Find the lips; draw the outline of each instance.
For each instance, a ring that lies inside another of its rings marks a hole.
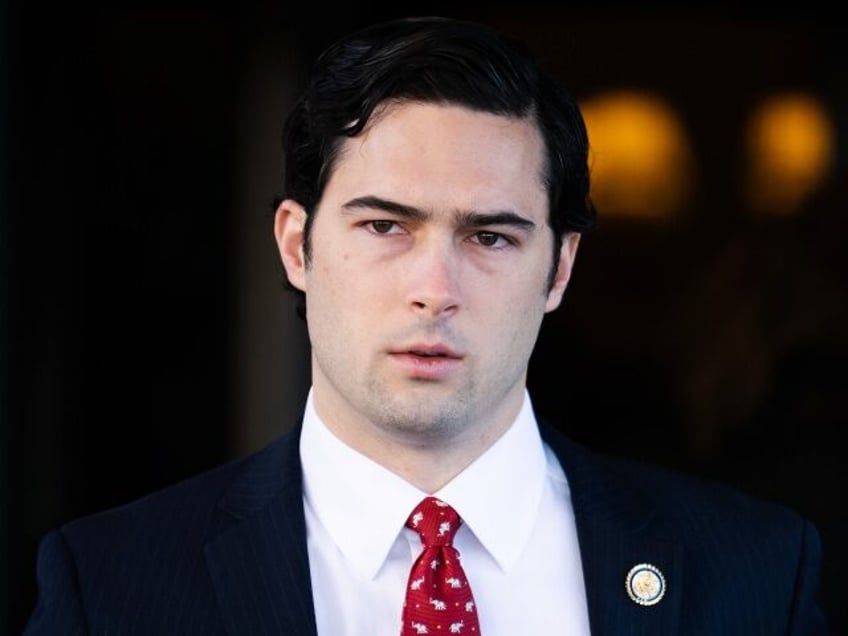
[[[459,359],[463,357],[460,354],[443,345],[413,345],[408,348],[400,349],[391,352],[394,354],[402,354],[418,356],[429,358],[438,358],[436,357]]]
[[[438,380],[444,379],[460,366],[463,358],[461,354],[443,345],[415,345],[391,352],[391,357],[401,368],[407,376],[415,379]]]

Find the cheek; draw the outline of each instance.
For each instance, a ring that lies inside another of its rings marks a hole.
[[[523,282],[520,295],[512,298],[510,308],[522,308],[517,311],[510,309],[507,312],[511,326],[519,340],[525,345],[529,342],[531,347],[534,342],[546,310],[547,296],[547,271],[543,275],[540,271],[538,276],[530,277]]]
[[[545,284],[537,277],[521,277],[521,279],[512,281],[508,287],[487,285],[479,288],[484,294],[476,300],[481,311],[473,312],[474,328],[471,333],[479,331],[488,333],[485,337],[491,343],[498,342],[511,349],[524,346],[527,341],[533,339],[542,319],[545,310],[546,296],[544,292]]]
[[[385,275],[381,270],[360,266],[350,252],[340,254],[331,260],[315,260],[306,275],[307,287],[307,309],[314,318],[325,325],[330,325],[330,331],[335,330],[348,332],[360,330],[363,324],[374,323],[374,314],[378,311],[377,307],[385,297]]]

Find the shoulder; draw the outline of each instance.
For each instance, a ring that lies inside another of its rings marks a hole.
[[[299,464],[297,458],[298,431],[292,431],[255,452],[197,474],[121,505],[77,518],[63,525],[58,531],[74,551],[95,549],[121,542],[143,542],[145,537],[160,537],[163,545],[170,544],[176,547],[205,540],[240,516],[248,514],[250,508],[259,506],[299,478]]]
[[[265,519],[258,511],[274,506],[275,520],[302,518],[300,471],[296,430],[252,454],[226,463],[125,504],[75,519],[46,534],[39,546],[37,564],[39,598],[32,622],[32,633],[55,633],[51,625],[61,625],[61,633],[68,633],[72,626],[88,624],[91,633],[113,633],[117,626],[126,626],[128,619],[144,633],[173,633],[179,620],[190,621],[197,632],[210,633],[207,629],[221,620],[209,568],[208,550],[236,531],[239,524],[249,525],[254,518]],[[192,608],[190,612],[171,612],[174,607]]]
[[[596,452],[543,425],[543,438],[559,459],[567,479],[588,581],[606,590],[634,563],[653,563],[675,582],[679,601],[687,604],[690,620],[703,625],[705,633],[764,633],[827,634],[818,596],[822,548],[819,533],[814,524],[796,511],[779,503],[760,499],[730,485],[662,467],[607,454]],[[715,614],[716,606],[726,609],[723,614]],[[733,616],[733,627],[725,620]]]
[[[691,542],[709,536],[711,541],[721,538],[744,543],[766,541],[770,538],[818,542],[818,535],[814,526],[796,511],[780,503],[759,498],[729,484],[657,465],[595,451],[568,438],[544,423],[542,436],[559,458],[567,475],[575,506],[599,515],[623,514],[633,520],[650,519],[651,525],[673,538]]]

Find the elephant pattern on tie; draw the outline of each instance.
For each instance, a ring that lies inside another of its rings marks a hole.
[[[476,607],[458,552],[453,545],[453,539],[462,522],[455,510],[446,503],[434,497],[426,497],[413,511],[409,517],[406,526],[419,532],[424,548],[411,568],[403,610],[401,636],[412,636],[422,634],[465,634],[480,636],[480,630]]]

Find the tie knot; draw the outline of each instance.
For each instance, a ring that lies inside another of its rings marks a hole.
[[[458,529],[461,522],[459,515],[450,505],[434,497],[427,497],[418,504],[408,519],[406,525],[419,533],[425,547],[440,545],[450,545]]]

